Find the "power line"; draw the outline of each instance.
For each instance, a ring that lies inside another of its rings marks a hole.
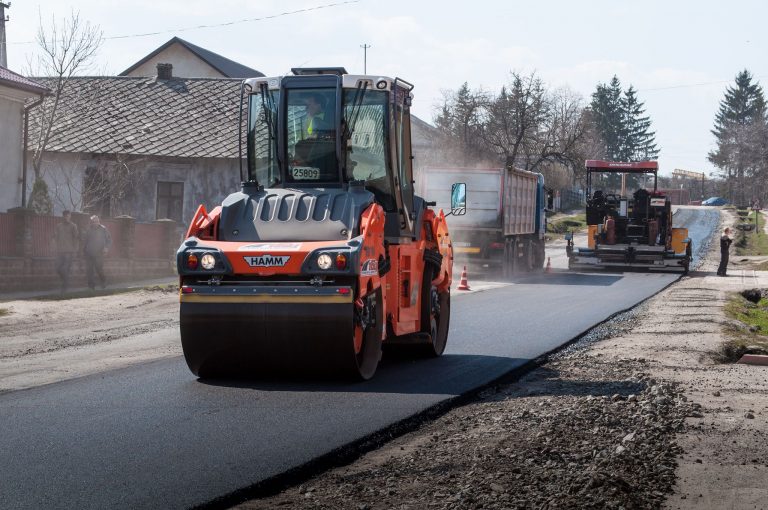
[[[709,85],[722,84],[732,83],[735,81],[732,79],[730,80],[724,80],[698,83],[677,85],[662,87],[648,88],[638,89],[638,92],[660,91],[667,90],[705,86]],[[753,77],[757,80],[768,77],[768,75]]]
[[[142,33],[111,36],[102,38],[105,40],[116,40],[143,37],[196,30],[201,29],[215,28],[234,25],[243,23],[263,21],[291,15],[303,13],[350,4],[358,3],[362,0],[347,0],[338,2],[316,6],[291,11],[287,11],[271,15],[261,17],[240,19],[216,24],[202,25]],[[9,42],[6,44],[35,44],[35,41],[23,41],[21,42]]]

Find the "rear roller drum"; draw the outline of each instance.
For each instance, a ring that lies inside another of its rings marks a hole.
[[[420,346],[420,354],[426,357],[437,357],[443,354],[446,346],[450,319],[450,290],[440,292],[432,283],[435,272],[429,270],[425,270],[422,292],[422,311],[421,316],[422,332],[430,335],[431,340],[429,344]]]
[[[352,342],[353,353],[353,361],[350,365],[348,371],[353,378],[361,380],[368,380],[374,375],[382,354],[382,338],[384,323],[381,289],[378,289],[371,294],[358,300],[355,305],[354,322],[354,330]]]

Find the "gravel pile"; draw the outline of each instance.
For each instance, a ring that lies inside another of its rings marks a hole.
[[[688,402],[674,385],[653,381],[642,372],[646,360],[625,359],[613,364],[602,364],[600,357],[574,352],[535,371],[518,383],[486,391],[477,402],[453,410],[441,418],[370,453],[354,463],[319,476],[301,486],[269,498],[247,502],[242,508],[273,508],[278,505],[294,508],[369,510],[391,508],[659,508],[675,482],[676,457],[681,451],[675,443],[675,434],[684,430],[686,417],[702,417],[699,406]]]

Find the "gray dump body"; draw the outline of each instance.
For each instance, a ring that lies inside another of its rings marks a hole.
[[[542,209],[543,183],[540,174],[515,169],[510,171],[503,168],[466,168],[428,167],[418,171],[417,190],[428,200],[435,200],[438,207],[448,210],[451,185],[456,182],[467,183],[467,199],[466,216],[448,216],[447,220],[453,242],[456,258],[460,261],[487,267],[509,264],[510,258],[528,257],[525,264],[517,264],[529,268],[540,265],[543,257],[544,218]],[[510,254],[517,249],[523,254]]]

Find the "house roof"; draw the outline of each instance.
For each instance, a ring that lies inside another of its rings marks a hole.
[[[143,58],[121,73],[119,76],[127,76],[134,70],[173,44],[178,43],[183,46],[199,58],[225,76],[229,78],[242,78],[263,77],[264,74],[256,70],[226,58],[213,52],[188,42],[178,37],[174,37]]]
[[[439,132],[437,128],[412,114],[411,116],[412,132],[412,143],[416,146],[430,145]]]
[[[56,121],[46,150],[52,152],[148,155],[176,157],[209,157],[238,158],[238,123],[241,79],[177,78],[166,80],[149,79],[145,77],[73,77],[66,85],[61,97]],[[29,143],[33,144],[39,134],[40,108],[31,111]],[[43,110],[51,107],[52,98],[48,98],[42,105]],[[45,84],[47,80],[40,77],[39,82]]]
[[[17,89],[35,93],[35,94],[40,95],[47,93],[48,89],[44,86],[36,82],[14,72],[4,67],[0,66],[0,85],[6,86]]]

